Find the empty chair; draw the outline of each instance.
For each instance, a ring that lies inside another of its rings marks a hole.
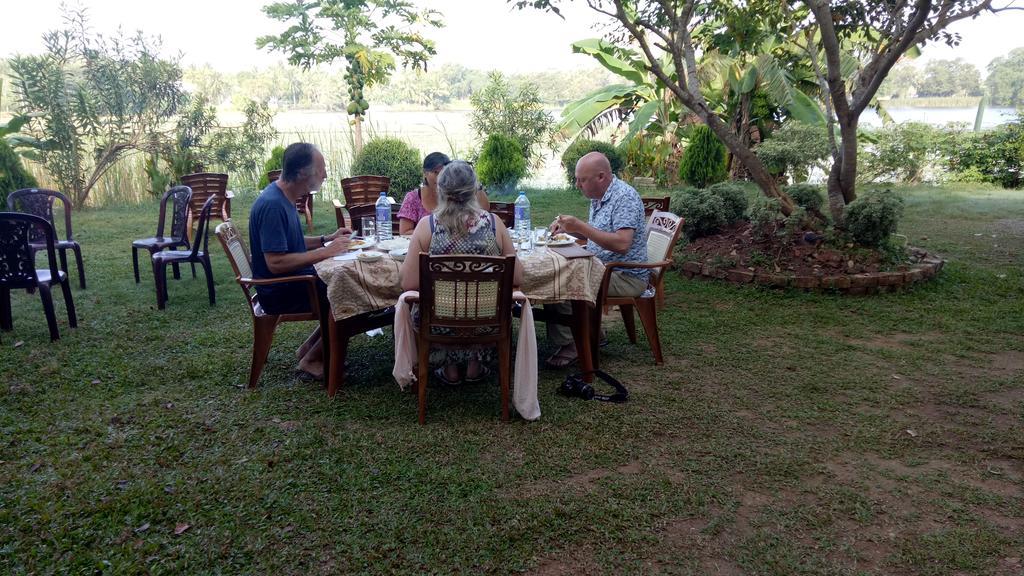
[[[365,217],[376,218],[376,207],[374,203],[369,204],[347,205],[345,208],[349,215],[347,220],[350,228],[358,235],[363,235],[362,219]],[[399,221],[396,210],[391,210],[391,223],[393,235],[397,236],[399,233]]]
[[[51,224],[51,229],[56,230],[56,225],[54,219],[54,203],[58,200],[62,203],[65,225],[65,239],[61,240],[55,236],[55,246],[58,253],[62,271],[68,272],[66,250],[71,249],[74,253],[78,272],[80,288],[86,289],[86,280],[80,244],[73,239],[71,219],[72,206],[68,198],[60,192],[44,189],[22,189],[11,193],[7,199],[7,206],[9,210],[30,214],[43,218]],[[42,250],[45,244],[42,231],[32,230],[31,246],[34,251]]]
[[[498,202],[490,201],[489,211],[500,218],[508,229],[512,230],[514,226],[514,203],[510,202]]]
[[[663,364],[663,355],[658,331],[656,297],[659,292],[663,291],[663,273],[672,264],[672,252],[681,231],[683,219],[675,214],[659,211],[652,214],[647,233],[648,263],[637,263],[613,262],[607,264],[598,295],[598,310],[615,305],[619,307],[630,342],[636,343],[636,332],[633,313],[635,307],[640,317],[657,365]],[[608,287],[612,272],[616,270],[643,268],[651,270],[648,288],[639,297],[612,297],[608,295]],[[599,330],[601,314],[596,314],[597,319],[594,323],[594,330]],[[595,349],[594,354],[594,363],[596,368],[598,357]],[[597,337],[592,340],[596,346]]]
[[[181,184],[189,187],[192,191],[189,207],[187,229],[189,237],[191,239],[193,226],[196,222],[195,217],[210,198],[215,199],[211,211],[211,215],[226,221],[230,219],[231,199],[227,191],[228,175],[223,173],[194,173],[182,176]]]
[[[376,202],[381,192],[388,192],[390,187],[390,178],[385,176],[365,175],[361,175],[343,179],[342,178],[341,183],[347,206],[362,204],[372,204]]]
[[[309,321],[321,322],[321,334],[328,334],[328,330],[323,324],[325,317],[321,314],[327,312],[320,309],[316,283],[317,279],[315,275],[297,275],[268,279],[257,279],[253,277],[250,254],[235,226],[230,221],[218,225],[215,232],[226,254],[235,274],[236,280],[242,289],[253,321],[253,343],[251,367],[248,382],[249,389],[256,387],[269,352],[277,324],[284,322]],[[283,283],[305,283],[308,289],[312,310],[304,313],[274,315],[266,313],[259,302],[259,297],[254,287]],[[325,362],[325,366],[329,366],[329,362]]]
[[[140,282],[138,259],[138,252],[141,248],[146,250],[151,258],[154,253],[169,249],[175,249],[180,247],[191,248],[186,232],[187,224],[187,214],[192,190],[186,186],[175,186],[163,194],[160,204],[158,224],[155,236],[132,241],[133,272],[136,284]],[[171,201],[171,223],[170,234],[165,236],[165,224],[168,201]],[[174,264],[175,279],[179,277],[178,265]]]
[[[511,330],[513,283],[516,258],[511,256],[433,255],[420,253],[419,315],[420,321],[417,337],[417,384],[420,425],[425,423],[426,409],[426,388],[429,370],[429,353],[431,344],[476,346],[490,344],[497,347],[501,398],[501,420],[509,421],[509,411],[511,368]]]
[[[653,212],[657,211],[664,212],[668,212],[670,207],[670,196],[664,196],[662,197],[640,197],[644,207],[645,216],[649,219]]]
[[[193,264],[198,263],[202,265],[206,278],[209,301],[211,306],[215,304],[215,292],[210,259],[208,251],[208,224],[212,207],[216,204],[216,197],[210,196],[200,210],[196,236],[189,250],[167,250],[154,253],[151,257],[156,288],[158,309],[164,309],[168,297],[166,273],[166,265],[173,264],[188,263]]]
[[[60,339],[50,287],[59,283],[63,294],[70,327],[77,327],[76,312],[66,272],[58,269],[55,251],[55,234],[52,225],[44,218],[29,214],[6,212],[0,212],[0,329],[7,331],[14,329],[10,291],[14,289],[38,290],[49,329],[51,341]],[[33,246],[33,239],[42,237],[42,250],[46,250],[48,269],[38,270],[35,263],[35,253],[38,249]]]
[[[312,192],[296,200],[296,209],[305,219],[309,233],[313,233],[313,194],[316,192]],[[282,170],[278,169],[267,172],[268,181],[272,183],[279,180]]]

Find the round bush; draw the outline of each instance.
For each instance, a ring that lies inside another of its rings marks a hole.
[[[18,154],[0,137],[0,210],[5,209],[6,205],[6,198],[9,193],[19,189],[36,187],[37,183],[34,177],[23,168]]]
[[[575,185],[575,167],[578,160],[587,154],[594,151],[603,153],[610,162],[612,173],[618,176],[625,164],[623,157],[617,148],[609,143],[601,141],[585,139],[578,139],[567,147],[561,158],[561,164],[566,172],[567,182],[571,185]]]
[[[891,190],[868,191],[847,206],[844,218],[846,228],[856,243],[870,247],[877,247],[896,231],[899,220],[902,216],[904,205],[904,200]]]
[[[783,191],[792,198],[795,203],[809,211],[819,211],[823,204],[824,198],[821,188],[815,185],[804,183],[783,187]]]
[[[356,156],[352,164],[351,171],[352,175],[375,175],[386,176],[390,178],[389,194],[401,203],[405,193],[419,185],[422,179],[422,165],[419,152],[400,139],[383,137],[370,140]]]
[[[272,171],[281,169],[283,164],[283,157],[285,149],[283,146],[276,146],[272,149],[270,158],[265,162],[263,172],[260,177],[259,188],[261,190],[265,188],[269,185],[269,179],[267,174]]]
[[[686,188],[674,194],[671,203],[671,211],[684,218],[684,233],[691,240],[714,233],[723,226],[729,223],[726,216],[728,210],[722,197],[707,189]]]
[[[527,162],[522,152],[522,147],[518,141],[502,134],[492,134],[486,139],[476,164],[477,173],[481,183],[486,186],[495,188],[499,193],[512,193],[519,181],[527,175]]]
[[[725,209],[724,215],[727,223],[732,223],[741,220],[746,212],[748,207],[748,201],[744,188],[740,184],[733,182],[721,182],[708,187],[708,190],[719,196],[722,199]]]
[[[680,163],[680,178],[687,183],[698,188],[703,188],[726,179],[727,171],[725,163],[726,151],[724,146],[707,125],[699,125],[694,128]]]

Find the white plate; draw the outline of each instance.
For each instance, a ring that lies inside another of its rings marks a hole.
[[[370,237],[366,238],[351,240],[349,244],[349,250],[355,250],[364,249],[372,247],[377,243],[376,238]]]
[[[377,243],[377,249],[384,251],[390,251],[398,249],[407,249],[410,243],[409,239],[401,237],[398,237],[387,240],[381,241]]]
[[[372,262],[380,260],[382,258],[382,254],[379,252],[361,252],[357,254],[357,260],[365,262]]]
[[[402,248],[396,248],[389,251],[389,255],[396,260],[400,261],[404,261],[408,251],[407,246]]]
[[[550,247],[555,247],[568,246],[574,244],[576,241],[575,237],[568,235],[567,239],[556,239],[552,238],[545,244]]]

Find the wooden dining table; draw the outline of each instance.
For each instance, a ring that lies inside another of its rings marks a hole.
[[[334,396],[344,381],[344,366],[348,338],[380,324],[380,320],[394,307],[402,291],[399,273],[402,262],[382,251],[382,258],[373,261],[329,259],[315,264],[316,273],[326,283],[332,318],[329,340],[331,345],[327,387],[329,396]],[[552,250],[539,246],[531,253],[518,255],[523,268],[523,280],[520,290],[529,298],[531,305],[569,301],[572,305],[572,314],[563,316],[539,313],[546,321],[569,325],[572,330],[579,356],[580,369],[588,379],[594,367],[593,315],[597,312],[595,307],[604,269],[603,263],[595,257],[566,258]]]

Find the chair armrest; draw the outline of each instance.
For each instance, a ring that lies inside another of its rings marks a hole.
[[[310,299],[311,309],[317,316],[321,316],[320,305],[320,300],[317,291],[317,287],[316,283],[317,277],[313,275],[296,275],[270,279],[256,279],[244,277],[237,277],[237,281],[245,288],[247,295],[249,287],[301,282],[306,284],[308,296]]]
[[[606,264],[598,294],[598,298],[599,302],[604,301],[607,294],[608,285],[610,281],[611,273],[617,270],[632,269],[654,269],[667,267],[672,263],[670,259],[652,263],[637,263],[614,261]]]

